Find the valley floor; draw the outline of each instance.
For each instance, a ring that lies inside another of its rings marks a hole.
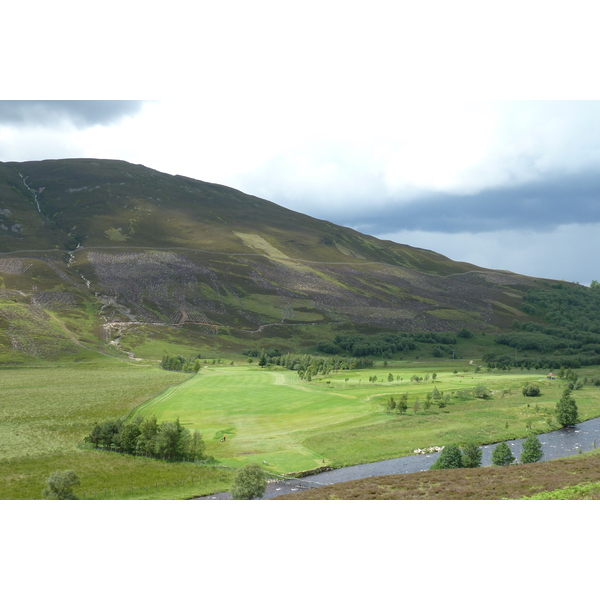
[[[560,427],[551,415],[565,382],[546,380],[546,373],[531,371],[486,372],[464,362],[390,362],[384,367],[333,373],[301,381],[296,371],[242,364],[206,364],[197,376],[160,370],[156,363],[131,363],[108,358],[98,363],[1,368],[2,394],[0,432],[0,499],[39,499],[49,473],[57,470],[74,469],[82,480],[78,493],[82,498],[144,499],[190,498],[228,490],[236,467],[257,461],[272,476],[309,470],[323,466],[340,467],[411,455],[416,448],[472,441],[482,444],[525,437],[530,430],[540,433]],[[159,421],[179,419],[184,426],[200,430],[217,468],[189,463],[174,463],[82,448],[81,442],[97,421],[135,415],[156,415]],[[582,420],[600,416],[600,388],[589,384],[574,392]],[[406,394],[409,408],[403,413],[386,410],[388,399]],[[537,398],[525,398],[520,391],[526,381],[538,381],[543,393]],[[445,396],[445,406],[426,402],[434,389]],[[472,390],[482,384],[488,391],[483,398],[473,397]],[[582,369],[580,377],[597,375],[598,368]]]

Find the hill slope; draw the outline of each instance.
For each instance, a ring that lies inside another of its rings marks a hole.
[[[6,359],[84,352],[84,347],[106,351],[118,328],[135,323],[141,336],[164,335],[165,327],[176,327],[191,340],[216,333],[245,345],[248,339],[269,335],[287,338],[302,330],[306,344],[315,340],[306,332],[311,324],[361,331],[492,329],[508,327],[515,318],[526,317],[519,309],[523,293],[542,284],[539,280],[453,261],[437,253],[383,240],[301,214],[227,187],[163,173],[141,166],[113,160],[72,159],[0,164],[0,343]]]

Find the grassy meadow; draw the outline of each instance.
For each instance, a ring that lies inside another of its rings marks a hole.
[[[83,449],[79,446],[95,421],[126,416],[133,408],[165,389],[185,381],[190,376],[161,370],[154,364],[141,365],[109,359],[98,362],[0,369],[1,392],[0,415],[0,499],[40,499],[47,476],[53,471],[71,469],[79,475],[82,484],[76,493],[85,498],[164,498],[189,497],[190,493],[209,493],[215,489],[227,489],[231,480],[231,472],[186,464],[173,464],[111,453]]]
[[[259,462],[268,470],[279,474],[307,470],[326,465],[337,467],[374,461],[410,454],[417,448],[473,441],[480,443],[523,437],[531,430],[539,433],[560,427],[551,414],[562,392],[565,382],[546,380],[546,373],[531,371],[475,372],[475,366],[469,364],[456,373],[456,361],[419,363],[405,363],[390,361],[387,367],[334,373],[310,381],[300,380],[297,373],[274,367],[263,369],[253,365],[207,366],[196,376],[176,388],[169,389],[137,408],[134,413],[145,417],[155,414],[159,421],[180,418],[183,425],[202,431],[207,447],[207,452],[225,465],[238,467],[247,462]],[[582,420],[600,415],[600,388],[587,386],[575,392]],[[404,393],[408,394],[408,409],[405,414],[388,413],[385,407],[390,396],[397,398]],[[435,388],[448,397],[448,404],[441,409],[435,405],[425,408],[426,395]],[[536,398],[523,397],[521,390],[526,381],[538,382],[543,394]],[[460,392],[471,390],[480,383],[490,390],[486,398],[460,398]],[[420,382],[410,381],[413,374],[422,377]],[[390,372],[394,381],[387,382]]]
[[[54,470],[73,469],[83,482],[77,493],[85,499],[185,498],[229,489],[234,469],[248,462],[258,462],[269,472],[280,474],[303,471],[327,465],[337,467],[412,454],[416,448],[470,441],[481,443],[524,437],[530,429],[539,433],[559,427],[551,413],[566,383],[561,380],[547,381],[545,371],[516,370],[489,372],[466,360],[391,360],[368,369],[335,372],[301,381],[297,372],[274,366],[262,368],[239,357],[220,361],[205,360],[198,375],[164,371],[153,361],[124,361],[102,356],[94,361],[0,368],[2,399],[0,406],[0,499],[39,499],[47,477]],[[137,415],[145,417],[155,414],[159,421],[179,419],[184,426],[201,431],[208,455],[215,458],[215,466],[174,463],[83,448],[82,441],[97,421]],[[582,420],[600,416],[600,388],[588,384],[573,393]],[[388,398],[408,394],[408,410],[403,414],[389,413],[386,408]],[[425,408],[426,396],[435,388],[446,397],[447,406]],[[523,397],[521,390],[527,380],[539,383],[543,395],[535,398]],[[484,399],[463,394],[481,383],[489,392]],[[579,380],[599,376],[599,368],[579,369]]]

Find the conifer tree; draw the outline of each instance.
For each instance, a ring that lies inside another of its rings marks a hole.
[[[403,394],[399,399],[396,404],[396,410],[401,414],[407,411],[408,405],[406,395],[407,394]]]
[[[482,451],[477,444],[473,442],[469,442],[464,446],[463,450],[462,461],[463,467],[468,468],[475,468],[481,466],[482,456]]]
[[[506,466],[511,464],[515,459],[509,447],[505,442],[500,442],[494,449],[492,453],[492,464],[499,466]]]
[[[556,418],[562,427],[572,426],[576,424],[579,419],[577,406],[575,401],[571,396],[571,389],[567,387],[563,392],[561,399],[558,402],[556,406]]]
[[[522,451],[520,458],[520,463],[532,463],[540,461],[543,456],[542,446],[541,443],[535,434],[530,433],[527,437],[523,444]]]

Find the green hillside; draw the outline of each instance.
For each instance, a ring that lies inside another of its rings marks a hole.
[[[280,207],[273,203],[220,185],[164,174],[142,166],[113,160],[67,159],[0,164],[0,343],[3,360],[15,361],[89,351],[158,353],[148,339],[170,344],[175,333],[179,342],[191,347],[206,346],[234,351],[269,337],[288,349],[311,346],[325,334],[345,332],[375,333],[390,330],[419,331],[457,331],[464,327],[485,332],[508,328],[514,319],[529,319],[521,310],[523,294],[544,282],[512,273],[485,269],[451,260],[437,253],[379,239]]]

